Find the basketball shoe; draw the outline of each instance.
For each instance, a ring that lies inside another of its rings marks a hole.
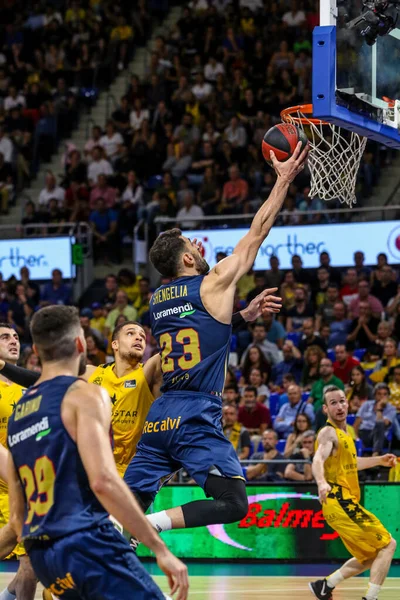
[[[327,583],[326,579],[318,580],[314,582],[309,582],[309,587],[313,594],[320,600],[332,600],[332,592],[334,588],[330,588]]]

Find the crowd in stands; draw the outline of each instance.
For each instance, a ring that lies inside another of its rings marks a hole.
[[[261,156],[260,146],[265,131],[280,120],[280,111],[287,106],[310,102],[312,31],[318,20],[317,2],[313,0],[282,2],[202,0],[182,4],[182,16],[168,34],[156,38],[145,77],[141,79],[132,73],[130,84],[106,124],[97,124],[83,149],[69,146],[62,181],[57,183],[53,174],[49,174],[39,198],[26,206],[23,225],[41,222],[57,224],[67,220],[89,222],[93,228],[96,259],[118,262],[120,256],[114,251],[124,239],[128,240],[138,219],[146,221],[154,237],[156,217],[168,217],[186,229],[200,227],[204,216],[220,216],[254,212],[271,191],[276,176]],[[99,2],[89,8],[75,1],[61,22],[53,18],[54,28],[64,31],[74,30],[72,47],[50,45],[42,60],[48,55],[52,68],[46,67],[56,95],[68,98],[68,111],[75,106],[74,95],[68,91],[69,79],[64,75],[67,63],[75,76],[85,64],[100,63],[117,38],[121,53],[126,44],[126,31],[135,40],[137,15],[120,2]],[[310,199],[309,174],[303,173],[291,186],[278,225],[333,221],[318,198]],[[379,175],[380,158],[373,143],[364,156],[357,194],[369,194]],[[146,2],[139,2],[141,27],[146,32]],[[114,29],[115,10],[125,6]],[[21,99],[21,85],[14,91]],[[71,11],[75,15],[72,21],[66,17]],[[35,28],[33,37],[42,36]]]
[[[380,454],[390,447],[395,451],[400,449],[400,288],[397,283],[398,272],[388,264],[386,254],[379,254],[375,268],[365,267],[363,253],[354,254],[354,265],[343,272],[330,266],[330,256],[325,252],[320,255],[320,267],[315,271],[303,269],[300,257],[293,256],[293,270],[281,272],[277,257],[271,257],[271,268],[265,272],[250,272],[238,282],[234,311],[244,309],[260,291],[274,283],[283,299],[280,315],[265,314],[254,323],[241,325],[233,334],[228,372],[223,397],[223,428],[242,460],[286,460],[286,462],[249,464],[248,480],[310,480],[312,476],[309,466],[315,434],[326,422],[323,406],[324,387],[333,385],[344,390],[349,402],[348,424],[359,453]],[[95,366],[112,360],[111,335],[116,325],[130,320],[138,320],[146,330],[147,346],[144,360],[158,352],[156,341],[150,333],[149,302],[153,291],[147,278],[135,274],[128,269],[121,269],[117,275],[111,273],[105,278],[104,287],[89,305],[81,304],[81,321],[88,343],[88,361]],[[15,277],[0,284],[0,320],[7,320],[18,332],[24,347],[23,364],[34,370],[40,369],[37,358],[32,354],[28,327],[32,313],[43,305],[71,303],[71,289],[63,280],[60,270],[54,269],[51,282],[41,286],[30,280],[28,268],[23,267],[18,281]]]
[[[146,43],[151,27],[151,17],[145,0],[129,3],[119,0],[58,0],[53,2],[26,0],[9,0],[0,7],[0,212],[7,213],[17,188],[21,189],[37,171],[40,160],[49,161],[60,140],[69,137],[78,120],[80,108],[96,98],[99,90],[108,86],[118,71],[126,68],[136,45]],[[51,220],[55,214],[49,206],[49,197],[38,202],[38,208],[50,208]],[[165,5],[168,11],[168,2],[153,0],[154,8]],[[64,208],[64,199],[57,195],[58,208]],[[63,184],[64,193],[69,181],[67,172]]]

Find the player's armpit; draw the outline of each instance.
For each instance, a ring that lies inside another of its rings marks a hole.
[[[16,471],[13,459],[10,453],[8,453],[7,468],[7,479],[9,495],[10,521],[11,526],[19,539],[21,535],[23,527],[25,510],[25,500],[20,481]]]

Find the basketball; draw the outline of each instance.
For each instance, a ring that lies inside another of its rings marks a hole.
[[[264,136],[262,143],[262,152],[265,160],[271,165],[270,153],[271,149],[274,152],[278,161],[285,161],[291,157],[299,141],[302,141],[302,151],[308,143],[308,139],[303,130],[290,123],[281,123],[269,129]]]

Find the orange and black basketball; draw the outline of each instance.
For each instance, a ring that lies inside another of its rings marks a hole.
[[[307,137],[301,129],[290,123],[281,123],[267,130],[262,142],[262,152],[265,160],[271,164],[270,153],[271,149],[275,154],[278,161],[285,161],[291,157],[299,141],[302,141],[302,151],[308,143]]]

